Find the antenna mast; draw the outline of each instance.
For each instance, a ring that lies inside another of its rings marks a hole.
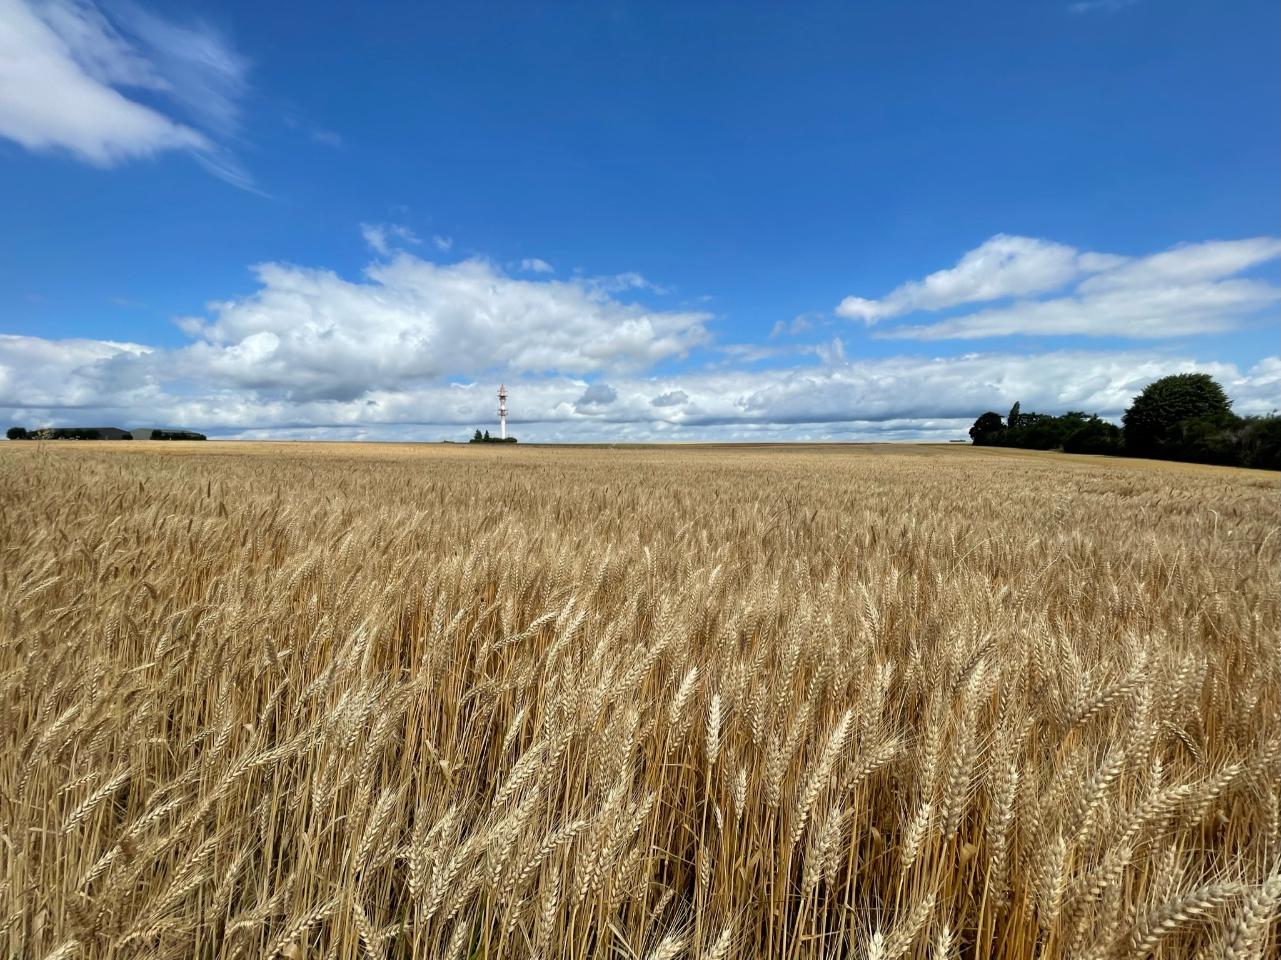
[[[507,408],[506,401],[508,395],[504,385],[500,385],[498,393],[499,405],[498,412],[500,423],[500,438],[506,440],[507,418]]]

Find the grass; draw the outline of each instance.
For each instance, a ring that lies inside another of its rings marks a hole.
[[[0,444],[0,954],[13,957],[660,958],[1235,957],[1272,955],[1280,884],[1279,478],[1268,473],[946,447],[576,449],[137,443]]]

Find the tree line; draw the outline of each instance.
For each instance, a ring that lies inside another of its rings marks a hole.
[[[1013,447],[1092,454],[1139,457],[1281,470],[1281,418],[1275,412],[1265,416],[1239,416],[1231,410],[1232,403],[1220,385],[1206,373],[1187,373],[1163,377],[1146,386],[1123,415],[1120,427],[1095,415],[1073,410],[1058,416],[1022,411],[1017,401],[1005,418],[991,410],[979,416],[968,432],[975,445]]]
[[[136,431],[142,435],[136,439],[133,432],[120,430],[116,428],[58,428],[46,427],[31,431],[19,426],[12,426],[5,432],[8,440],[126,440],[139,439],[162,440],[207,440],[206,435],[197,432],[177,430],[170,431],[155,429]]]

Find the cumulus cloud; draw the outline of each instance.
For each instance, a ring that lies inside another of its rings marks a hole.
[[[640,370],[666,359],[677,358],[708,341],[706,312],[654,311],[610,297],[585,282],[523,279],[507,276],[488,261],[474,259],[441,266],[402,252],[368,266],[361,280],[347,280],[330,271],[273,263],[255,267],[260,289],[244,298],[210,304],[208,318],[187,318],[182,327],[197,341],[171,357],[190,376],[210,377],[239,388],[297,398],[353,398],[371,391],[490,371],[502,374],[572,374]]]
[[[216,435],[429,439],[458,437],[494,422],[495,391],[500,380],[509,386],[512,420],[523,440],[946,439],[961,437],[978,412],[1021,404],[1039,411],[1085,410],[1116,418],[1148,381],[1172,372],[1205,371],[1220,380],[1242,414],[1263,413],[1281,405],[1281,358],[1272,355],[1247,368],[1171,349],[992,351],[940,357],[913,355],[866,357],[839,338],[807,345],[714,344],[709,313],[654,309],[607,291],[593,279],[513,274],[482,258],[439,265],[395,248],[388,225],[376,225],[386,249],[356,277],[285,263],[260,264],[249,295],[210,303],[201,316],[181,318],[186,344],[164,348],[119,341],[0,335],[0,418],[31,427],[48,424],[193,427]],[[1101,266],[1094,260],[1071,294],[1039,302],[1047,312],[1066,299],[1117,298],[1175,282],[1229,293],[1246,280],[1230,276],[1275,256],[1275,240],[1190,246]]]
[[[0,334],[0,405],[16,410],[28,409],[73,411],[125,407],[157,396],[156,382],[130,371],[131,361],[143,359],[153,352],[151,348],[133,343],[86,339],[51,340],[38,337]]]
[[[253,182],[223,142],[238,126],[240,101],[245,92],[247,65],[210,27],[178,25],[132,4],[114,7],[111,19],[88,0],[53,0],[37,5],[18,0],[0,0],[0,134],[33,151],[64,149],[87,163],[105,167],[170,150],[187,151],[215,175],[244,188]],[[172,107],[168,113],[122,91],[142,91]]]
[[[524,272],[539,273],[550,273],[554,272],[553,266],[546,261],[539,258],[525,258],[520,261],[520,270]]]
[[[669,376],[611,375],[608,383],[563,374],[505,376],[513,418],[524,440],[801,439],[917,439],[961,437],[978,412],[1007,409],[1015,400],[1037,411],[1088,410],[1116,419],[1147,382],[1169,373],[1203,371],[1218,378],[1243,414],[1268,412],[1281,402],[1281,357],[1268,357],[1247,370],[1232,364],[1148,352],[1058,351],[1038,354],[982,353],[943,358],[905,356],[849,361],[830,351],[828,361],[777,369],[693,371]],[[268,368],[257,370],[261,389],[245,386],[256,359],[247,368],[207,366],[198,351],[215,349],[211,343],[173,351],[102,341],[52,341],[34,337],[0,336],[0,415],[20,424],[112,422],[127,426],[168,425],[205,429],[216,435],[435,439],[461,436],[493,422],[497,376],[460,379],[387,377],[357,394],[330,390],[280,391]],[[240,360],[260,348],[234,343]]]
[[[594,383],[587,387],[575,403],[575,410],[580,413],[596,413],[614,402],[618,395],[616,390],[607,384],[603,383]]]
[[[685,391],[677,389],[666,392],[655,397],[650,402],[653,407],[665,407],[681,405],[689,401],[689,396]]]
[[[1242,319],[1274,305],[1281,297],[1281,290],[1273,283],[1236,275],[1281,256],[1281,239],[1266,237],[1183,245],[1148,256],[1133,258],[1085,251],[1036,239],[1000,235],[965,255],[956,266],[902,285],[878,301],[849,296],[837,307],[837,314],[871,323],[908,313],[941,310],[970,303],[1004,301],[1012,302],[926,324],[900,325],[881,331],[878,336],[922,340],[979,338],[1018,335],[1071,335],[1158,338],[1215,332],[1236,326]],[[1037,294],[1057,293],[1070,285],[1072,289],[1061,295],[1033,298]]]

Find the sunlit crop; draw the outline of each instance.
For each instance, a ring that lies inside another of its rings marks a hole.
[[[99,444],[5,444],[0,460],[0,951],[11,957],[562,958],[1261,958],[1275,947],[1281,782],[1280,486],[1276,474],[966,448],[616,449]]]

